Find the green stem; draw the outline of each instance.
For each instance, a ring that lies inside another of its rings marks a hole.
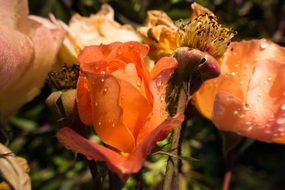
[[[178,126],[174,131],[172,137],[171,148],[171,152],[170,152],[172,156],[169,157],[167,164],[165,176],[163,186],[163,190],[179,189],[179,159],[180,153],[179,148],[180,144],[180,140],[181,126]],[[177,111],[177,113],[181,112],[184,113],[188,100],[187,90],[186,92],[182,87],[182,89],[180,93]]]

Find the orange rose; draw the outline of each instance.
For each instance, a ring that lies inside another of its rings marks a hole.
[[[150,73],[145,67],[144,60],[149,50],[149,46],[136,42],[127,42],[125,43],[117,42],[108,45],[90,46],[85,48],[79,56],[80,68],[80,75],[77,86],[77,101],[80,118],[86,125],[92,125],[96,133],[100,138],[108,147],[97,144],[82,137],[70,128],[64,128],[59,131],[57,136],[62,143],[68,148],[85,155],[89,159],[102,160],[106,162],[108,168],[119,175],[121,179],[125,179],[131,174],[140,170],[146,156],[157,141],[165,137],[170,130],[175,127],[180,125],[183,119],[183,113],[178,114],[173,117],[169,117],[165,110],[166,104],[164,100],[166,84],[177,64],[174,58],[166,57],[159,60]]]
[[[262,39],[260,40],[252,40],[232,43],[228,48],[224,56],[221,66],[221,74],[218,78],[205,82],[196,94],[194,98],[196,104],[201,113],[213,121],[220,130],[236,132],[245,136],[263,141],[270,142],[285,143],[285,52],[285,48],[279,46],[268,40]]]

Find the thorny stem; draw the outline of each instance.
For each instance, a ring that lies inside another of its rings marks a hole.
[[[180,140],[181,126],[178,126],[174,131],[172,136],[171,149],[171,155],[175,155],[170,157],[169,158],[167,164],[165,176],[164,178],[163,189],[164,190],[179,189],[179,157],[180,153],[179,148],[180,144]],[[177,112],[181,112],[183,113],[186,107],[188,99],[188,96],[186,91],[182,89],[180,93],[180,96],[178,104]]]

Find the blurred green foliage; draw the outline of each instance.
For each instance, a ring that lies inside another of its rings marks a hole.
[[[29,163],[33,189],[47,190],[92,189],[103,189],[99,187],[95,188],[88,167],[83,158],[67,150],[54,138],[57,130],[56,120],[45,104],[45,100],[52,91],[46,84],[39,96],[22,108],[15,117],[10,120],[8,126],[8,134],[10,138],[9,147],[17,154],[26,158]],[[181,180],[183,189],[200,190],[210,190],[221,189],[225,167],[221,134],[216,129],[210,122],[200,116],[196,116],[188,121],[183,133],[182,156],[188,159],[183,160]],[[269,38],[280,44],[285,44],[285,2],[281,0],[201,0],[197,2],[211,9],[219,18],[221,22],[235,29],[238,33],[235,40],[255,38]],[[108,3],[114,8],[116,15],[116,20],[122,23],[129,23],[135,26],[143,24],[147,10],[156,9],[165,11],[175,20],[182,18],[187,18],[190,14],[190,5],[192,1],[172,0],[112,0],[108,1],[82,0],[48,0],[44,1],[34,0],[29,0],[30,13],[46,17],[50,11],[58,18],[67,22],[75,12],[87,16],[98,11],[102,3]],[[234,166],[231,190],[272,190],[285,189],[285,147],[281,145],[254,142],[238,156]],[[149,157],[142,171],[128,180],[123,189],[137,189],[142,186],[146,189],[159,189],[166,163],[166,155],[158,151]],[[167,150],[168,144],[161,143],[162,150]]]

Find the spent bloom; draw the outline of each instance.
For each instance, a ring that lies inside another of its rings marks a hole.
[[[100,160],[105,161],[109,169],[116,173],[124,180],[131,174],[139,171],[143,164],[145,158],[157,141],[165,137],[172,128],[180,125],[183,120],[183,114],[179,113],[170,118],[166,112],[165,94],[167,81],[178,64],[174,58],[167,57],[160,59],[151,71],[147,70],[144,64],[144,60],[149,50],[149,46],[136,42],[116,42],[108,45],[89,46],[83,49],[79,56],[80,68],[80,74],[77,85],[77,103],[80,118],[84,124],[91,126],[106,146],[95,143],[81,136],[70,128],[65,127],[58,132],[57,137],[66,147],[84,155],[89,159]]]
[[[143,36],[145,41],[149,44],[153,51],[151,55],[155,58],[159,58],[159,57],[172,54],[174,50],[180,47],[187,47],[197,49],[201,51],[206,52],[218,59],[222,56],[231,40],[235,34],[235,32],[225,27],[218,23],[218,19],[211,11],[196,3],[192,3],[191,7],[193,11],[192,15],[189,19],[176,21],[175,25],[173,22],[164,12],[160,11],[149,11],[148,16],[146,23],[146,26],[142,27],[138,30]]]

